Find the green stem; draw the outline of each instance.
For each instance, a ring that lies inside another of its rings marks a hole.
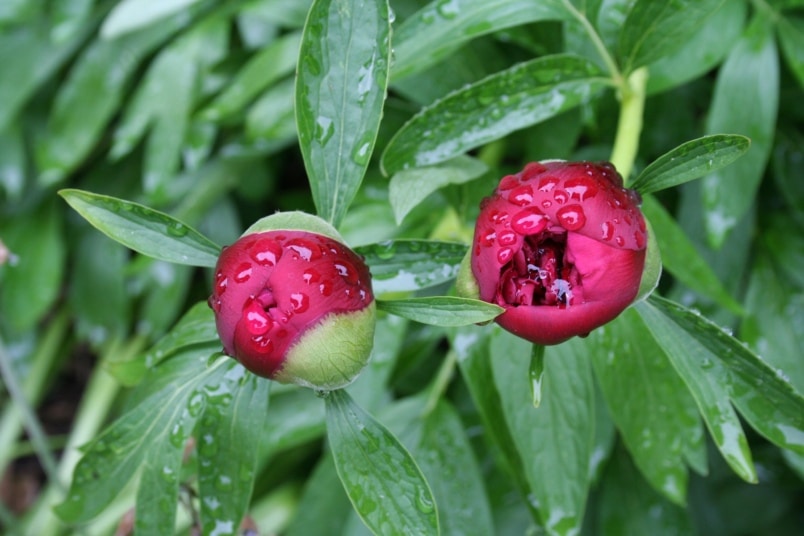
[[[648,73],[647,68],[643,67],[630,74],[620,92],[621,107],[613,150],[610,160],[621,174],[626,186],[634,164],[639,146],[639,140],[642,128]]]
[[[615,85],[618,86],[623,86],[623,76],[618,67],[616,62],[609,52],[596,30],[587,17],[576,8],[570,0],[563,0],[564,8],[574,17],[578,20],[591,40],[593,45],[604,63]]]
[[[447,353],[430,388],[424,410],[422,415],[427,415],[434,410],[439,400],[449,385],[453,377],[458,355],[450,349]]]

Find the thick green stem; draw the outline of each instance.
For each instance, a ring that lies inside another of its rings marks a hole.
[[[424,415],[431,413],[435,408],[437,404],[449,385],[453,377],[458,355],[453,351],[448,351],[438,372],[431,385],[424,410]]]
[[[620,92],[621,106],[616,137],[610,160],[622,176],[627,186],[639,147],[639,140],[642,128],[648,73],[647,68],[643,67],[634,71],[627,79]]]

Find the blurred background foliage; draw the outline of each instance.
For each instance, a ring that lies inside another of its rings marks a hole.
[[[283,208],[315,212],[298,144],[293,106],[296,59],[309,0],[164,0],[5,0],[0,5],[0,326],[3,356],[45,428],[45,445],[37,445],[35,430],[4,393],[0,438],[4,525],[39,514],[56,474],[67,483],[75,457],[49,468],[45,451],[86,442],[122,408],[127,386],[139,380],[136,357],[171,328],[191,305],[207,297],[211,275],[205,270],[166,263],[134,254],[94,230],[55,195],[58,188],[72,187],[128,199],[162,210],[198,228],[218,244],[230,243],[257,218]],[[687,42],[666,43],[667,51],[647,60],[650,74],[637,170],[675,146],[708,133],[738,133],[752,138],[752,151],[732,166],[700,180],[660,194],[646,208],[652,221],[671,219],[663,246],[662,294],[700,311],[733,332],[786,375],[804,393],[804,111],[804,2],[797,0],[726,0]],[[393,0],[395,46],[389,93],[375,153],[364,182],[339,229],[353,247],[397,237],[467,241],[478,203],[503,174],[519,171],[526,162],[546,158],[607,159],[616,130],[618,107],[613,91],[472,151],[481,165],[413,203],[409,211],[392,206],[388,196],[395,183],[381,173],[377,158],[401,126],[419,110],[451,92],[524,60],[565,51],[600,61],[578,22],[529,19],[525,0],[490,2],[486,19],[505,13],[514,21],[484,32],[483,25],[428,37],[412,23],[425,1]],[[651,488],[618,441],[596,478],[584,529],[586,534],[798,534],[804,526],[804,459],[750,436],[760,484],[748,485],[734,475],[716,453],[708,456],[708,476],[691,474],[686,508],[672,503]],[[328,456],[322,456],[323,410],[313,394],[279,387],[271,401],[265,462],[254,492],[251,515],[263,533],[312,534],[361,534],[360,522],[350,513]],[[421,393],[444,357],[445,329],[389,320],[384,388],[364,393],[362,404],[376,412],[389,400]],[[445,421],[465,430],[485,481],[489,521],[500,535],[532,531],[529,510],[483,440],[467,388],[458,378],[450,385]],[[633,0],[575,1],[611,49]],[[107,511],[89,532],[106,534],[123,518],[132,498]],[[460,2],[432,3],[443,15]],[[86,407],[87,392],[103,403]]]

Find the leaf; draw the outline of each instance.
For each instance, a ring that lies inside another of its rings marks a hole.
[[[419,112],[396,133],[384,150],[381,165],[386,176],[404,169],[435,164],[448,160],[469,150],[503,137],[512,132],[534,124],[577,106],[608,83],[605,76],[595,64],[581,57],[563,54],[544,57],[516,65],[449,94]]]
[[[206,408],[197,430],[199,491],[201,496],[201,525],[205,534],[235,534],[250,504],[252,491],[257,474],[262,432],[267,422],[270,382],[249,373],[240,364],[236,364],[216,383],[208,382],[202,387],[206,398]]]
[[[345,391],[337,390],[329,393],[325,399],[327,419],[327,433],[338,474],[355,509],[367,526],[376,534],[419,534],[434,535],[439,533],[438,516],[432,493],[424,477],[411,456],[390,432],[355,403]]]
[[[300,145],[318,215],[338,227],[361,183],[369,162],[376,140],[386,94],[390,56],[390,31],[389,8],[386,0],[361,1],[355,0],[316,0],[311,7],[303,33],[296,82],[296,119]]]
[[[345,534],[344,529],[348,516],[351,512],[351,506],[340,481],[331,455],[325,453],[320,459],[307,480],[295,514],[285,534],[289,536],[331,535]]]
[[[707,262],[700,255],[692,242],[673,218],[659,202],[652,195],[648,195],[643,198],[642,211],[650,222],[662,254],[663,267],[683,284],[704,296],[711,298],[724,307],[738,314],[742,312],[742,306],[730,295]]]
[[[479,300],[448,296],[439,296],[394,300],[377,300],[378,309],[418,322],[438,326],[461,326],[485,322],[492,320],[504,311],[502,307]]]
[[[704,178],[702,183],[705,224],[709,243],[717,249],[722,245],[728,232],[736,225],[752,204],[770,154],[777,115],[779,92],[779,67],[776,49],[770,24],[761,17],[756,17],[742,38],[732,50],[719,72],[710,109],[706,128],[708,132],[727,132],[743,134],[751,137],[751,149],[743,158],[725,171],[713,173]]]
[[[416,240],[393,240],[370,245],[357,247],[355,251],[364,257],[372,275],[372,288],[377,295],[386,292],[413,291],[430,287],[450,281],[456,277],[462,260],[469,246],[460,243]]]
[[[399,79],[432,66],[461,44],[478,36],[494,32],[505,28],[543,20],[558,20],[570,16],[560,0],[549,0],[537,2],[526,0],[434,0],[409,17],[395,30],[393,75],[394,79]]]
[[[578,534],[583,520],[585,505],[590,483],[590,469],[595,441],[595,388],[590,362],[575,343],[550,347],[545,358],[544,385],[548,390],[537,409],[533,407],[528,372],[528,363],[531,353],[530,343],[498,328],[492,336],[489,358],[493,372],[494,383],[502,401],[505,417],[522,460],[525,474],[545,530],[550,535]]]
[[[198,302],[189,309],[172,329],[152,346],[144,355],[144,363],[147,368],[152,368],[178,351],[184,349],[189,346],[198,344],[217,343],[219,339],[216,329],[214,314],[206,302]]]
[[[636,465],[654,489],[676,504],[683,505],[686,500],[688,473],[684,458],[684,454],[693,438],[700,440],[692,447],[704,449],[703,432],[695,403],[686,386],[645,326],[643,321],[633,308],[629,308],[612,322],[592,333],[584,345],[592,356],[592,363],[611,415]]]
[[[656,159],[642,171],[630,187],[644,195],[675,186],[702,177],[708,173],[716,171],[728,165],[746,153],[750,146],[750,139],[744,136],[720,134],[707,136],[686,142]]]
[[[204,409],[204,395],[197,390],[205,383],[234,364],[231,360],[219,360],[207,369],[204,365],[212,351],[208,347],[203,346],[190,349],[176,356],[166,363],[156,376],[158,388],[108,427],[84,449],[84,455],[76,467],[70,489],[64,502],[55,507],[56,513],[67,523],[84,523],[104,510],[133,476],[150,451],[165,449],[164,456],[181,455],[196,419]],[[154,483],[163,467],[151,467],[150,482]],[[175,498],[168,498],[171,504],[171,512],[175,514]],[[143,382],[146,389],[153,389],[153,385]],[[154,523],[164,523],[155,518]]]
[[[711,322],[678,304],[654,296],[650,302],[689,333],[721,362],[728,371],[731,379],[731,398],[735,405],[752,427],[774,444],[804,454],[804,397],[796,391],[785,374],[761,359],[746,346]]]
[[[432,166],[403,170],[394,174],[389,183],[389,198],[397,224],[401,224],[407,214],[429,195],[439,189],[451,184],[461,184],[476,179],[488,171],[488,167],[480,161],[467,156],[458,156],[450,161]]]
[[[189,226],[163,213],[133,202],[74,189],[63,189],[58,192],[75,210],[91,224],[106,235],[126,246],[145,255],[161,260],[194,266],[215,267],[220,248]]]
[[[788,65],[798,81],[799,85],[804,87],[804,19],[794,16],[783,16],[778,18],[778,39]]]
[[[200,0],[162,0],[158,2],[153,2],[149,0],[121,0],[112,10],[105,20],[101,28],[101,36],[106,39],[114,39],[124,34],[153,24],[169,16],[180,12],[198,2]]]
[[[646,326],[672,363],[674,367],[686,384],[695,399],[704,420],[716,445],[729,465],[740,477],[749,482],[757,482],[757,477],[749,447],[739,419],[729,401],[729,375],[714,355],[705,348],[686,331],[677,325],[653,304],[659,301],[655,296],[650,299],[639,303],[636,307]]]
[[[725,0],[678,0],[670,2],[657,2],[653,0],[637,0],[629,12],[620,32],[619,53],[625,72],[629,73],[666,55],[683,44],[696,33],[699,28],[707,22],[707,18],[719,8]]]

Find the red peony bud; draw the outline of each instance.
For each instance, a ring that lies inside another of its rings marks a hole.
[[[610,163],[547,161],[528,164],[522,172],[504,177],[491,197],[484,199],[476,226],[470,265],[480,299],[500,305],[507,310],[495,320],[506,330],[537,344],[557,344],[577,335],[584,335],[618,316],[637,297],[644,267],[647,238],[646,223],[639,209],[640,199],[637,192],[623,188],[622,178]]]
[[[336,389],[350,383],[367,362],[372,347],[375,317],[375,306],[369,271],[362,259],[333,236],[292,229],[247,233],[222,252],[216,267],[214,288],[209,303],[215,313],[217,329],[226,353],[235,358],[255,374],[285,383],[294,383],[318,389]],[[286,213],[280,216],[282,224],[288,222]],[[301,214],[302,221],[313,217]],[[273,227],[262,224],[256,228]]]

